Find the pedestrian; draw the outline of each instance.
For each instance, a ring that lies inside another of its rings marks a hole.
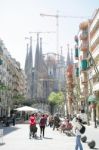
[[[45,130],[46,122],[46,118],[44,114],[43,114],[40,119],[40,124],[39,122],[40,128],[40,137],[41,139],[43,135],[44,138],[45,134]]]
[[[35,114],[32,114],[29,119],[30,129],[29,138],[31,138],[31,136],[35,137],[35,133],[37,132],[36,121]]]
[[[58,114],[57,113],[54,117],[53,124],[53,130],[55,130],[55,128],[58,129],[60,125],[60,121],[61,122]]]
[[[76,140],[75,150],[78,150],[79,147],[80,150],[84,150],[83,149],[81,141],[81,136],[80,129],[82,128],[81,124],[81,120],[82,119],[76,118],[75,126],[75,130]]]
[[[53,125],[53,120],[54,120],[52,115],[51,114],[48,118],[48,126],[52,127]]]
[[[12,116],[12,120],[13,126],[15,126],[15,122],[16,116],[13,112]]]

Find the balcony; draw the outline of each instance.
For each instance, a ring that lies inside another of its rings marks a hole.
[[[67,72],[67,76],[68,78],[72,78],[73,75],[72,72]]]
[[[78,60],[79,54],[79,52],[78,47],[75,47],[75,59]]]
[[[80,35],[80,40],[86,40],[88,37],[88,31],[87,30],[83,30],[81,34]]]
[[[70,81],[70,79],[67,80],[67,84],[71,85],[73,83],[73,79],[72,77]]]
[[[95,50],[93,49],[97,49],[96,48],[99,43],[99,37],[91,47],[90,46],[90,51],[93,52]]]
[[[88,66],[87,60],[82,60],[81,63],[81,70],[83,71],[87,70],[87,64]]]
[[[99,41],[99,30],[97,30],[97,31],[94,35],[90,40],[90,44],[93,48],[93,45],[97,42],[98,45]]]
[[[79,77],[79,68],[76,68],[76,72],[74,73],[76,73],[76,77]]]
[[[92,54],[93,58],[97,58],[95,57],[99,56],[99,45],[95,46],[97,47],[92,51]]]
[[[81,29],[79,30],[84,30],[88,28],[88,21],[84,21],[86,22],[82,22],[79,27]]]
[[[88,49],[88,41],[83,41],[85,42],[82,42],[80,47],[81,51],[87,51]]]
[[[94,78],[92,77],[96,76],[96,73],[93,66],[88,69],[88,73],[89,79]],[[99,70],[99,65],[97,65],[97,69]]]
[[[87,83],[87,79],[88,78],[85,77],[81,78],[81,82],[82,84],[86,84]]]
[[[88,64],[87,65],[88,69],[93,66],[93,61],[90,57],[88,60]]]
[[[99,7],[94,14],[93,19],[91,24],[90,31],[91,32],[94,30],[95,26],[99,20]]]
[[[93,87],[93,91],[99,91],[99,82],[98,82],[94,84]]]

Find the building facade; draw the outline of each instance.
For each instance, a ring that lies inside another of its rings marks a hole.
[[[75,40],[77,44],[78,44],[78,48],[76,46],[75,51],[75,55],[78,61],[77,62],[75,70],[76,70],[76,73],[79,71],[78,75],[76,74],[79,77],[79,83],[80,105],[81,107],[79,108],[84,109],[87,114],[89,110],[91,116],[91,120],[94,120],[94,110],[96,109],[96,118],[99,119],[99,9],[97,9],[92,17],[88,20],[81,23],[80,22],[79,29],[80,29],[78,37],[78,43],[77,42],[77,40]],[[96,101],[95,99],[90,101],[88,101],[90,95],[96,95]],[[94,103],[94,107],[93,105]],[[96,105],[96,108],[95,107]]]
[[[3,115],[10,116],[11,111],[15,106],[16,101],[19,99],[24,98],[25,100],[26,92],[26,84],[25,86],[26,82],[25,75],[23,71],[20,67],[20,63],[18,62],[13,58],[11,56],[7,49],[4,45],[2,40],[0,40],[0,62],[1,60],[0,67],[0,116],[5,116]]]
[[[99,8],[96,10],[95,11],[92,17],[89,28],[89,48],[91,55],[89,53],[88,59],[89,65],[88,76],[88,80],[90,80],[89,88],[90,90],[90,94],[91,92],[95,94],[97,98],[96,107],[96,116],[99,121]],[[91,110],[93,110],[92,107]]]

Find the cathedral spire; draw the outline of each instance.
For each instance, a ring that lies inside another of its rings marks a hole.
[[[24,66],[25,74],[27,72],[28,68],[28,56],[29,44],[27,42],[27,50],[25,62],[25,68]]]
[[[29,58],[28,62],[29,60],[29,67],[31,70],[33,66],[33,62],[32,49],[32,35],[30,38],[30,46],[28,60]]]
[[[35,60],[35,69],[38,70],[39,66],[39,33],[37,33],[37,43],[36,47]]]
[[[42,57],[42,38],[40,38],[40,53]]]
[[[39,57],[40,61],[39,59],[40,62],[40,66],[42,66],[44,62],[43,60],[42,49],[42,38],[40,38],[40,57],[39,55],[40,59]]]
[[[72,65],[74,61],[73,60],[73,53],[71,48],[71,63]]]
[[[67,47],[68,51],[67,52],[67,58],[66,62],[67,66],[71,64],[70,52],[69,45],[68,43]]]

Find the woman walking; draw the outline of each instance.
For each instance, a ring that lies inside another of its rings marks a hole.
[[[79,147],[80,150],[84,150],[83,149],[81,141],[81,135],[80,131],[81,127],[81,123],[79,118],[76,118],[76,124],[75,128],[76,140],[75,150],[78,150]]]
[[[44,138],[45,132],[46,120],[45,116],[43,115],[42,114],[40,121],[39,126],[40,124],[40,137],[41,139],[43,135]]]

